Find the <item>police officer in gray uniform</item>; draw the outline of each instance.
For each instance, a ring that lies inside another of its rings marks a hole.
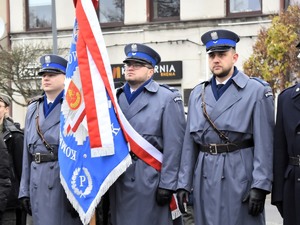
[[[24,142],[23,167],[19,196],[23,207],[32,217],[34,225],[73,225],[82,224],[77,214],[69,202],[60,181],[60,174],[58,160],[58,151],[60,128],[60,118],[61,106],[63,98],[64,88],[64,84],[67,62],[64,58],[56,55],[43,55],[40,60],[42,67],[39,73],[42,77],[42,87],[44,91],[44,95],[35,99],[29,104],[25,122],[24,135],[25,133]]]
[[[180,167],[177,196],[181,211],[185,211],[186,195],[193,188],[193,200],[195,221],[195,225],[260,225],[265,224],[264,206],[266,194],[270,193],[272,180],[273,133],[274,123],[274,101],[272,91],[269,85],[262,80],[250,78],[234,66],[238,59],[238,55],[235,50],[236,44],[239,40],[239,36],[229,30],[213,30],[204,34],[201,38],[206,47],[209,60],[209,66],[213,75],[211,79],[196,86],[190,95],[187,122]]]
[[[160,85],[152,79],[154,72],[154,67],[159,63],[161,59],[158,53],[146,45],[133,43],[125,46],[125,53],[127,57],[124,61],[125,65],[125,78],[127,82],[117,92],[118,102],[125,116],[134,129],[147,141],[163,154],[161,171],[156,170],[150,165],[145,162],[145,158],[140,158],[131,152],[133,164],[119,177],[110,190],[111,221],[113,225],[172,225],[173,223],[169,206],[172,195],[176,190],[177,184],[177,177],[179,168],[185,125],[185,118],[183,105],[181,96],[179,92],[164,85]]]

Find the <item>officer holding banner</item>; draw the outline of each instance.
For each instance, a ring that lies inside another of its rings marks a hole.
[[[22,205],[28,214],[32,215],[33,225],[77,225],[82,224],[77,213],[73,208],[66,197],[64,190],[60,182],[60,171],[58,161],[58,151],[60,128],[60,121],[61,105],[63,98],[64,85],[67,62],[64,58],[56,55],[43,55],[40,60],[42,68],[39,73],[42,78],[42,87],[44,91],[44,95],[35,99],[29,104],[25,122],[24,135],[25,133],[24,142],[23,167],[19,196]]]
[[[131,151],[132,163],[129,167],[110,188],[110,193],[111,221],[113,225],[173,225],[172,216],[176,217],[176,210],[171,210],[170,205],[173,194],[176,190],[178,173],[185,126],[185,118],[183,105],[181,96],[179,92],[165,85],[160,85],[152,79],[154,72],[154,68],[161,60],[160,55],[154,50],[146,45],[133,43],[125,46],[126,59],[124,60],[125,66],[125,85],[117,90],[117,96],[119,104],[125,116],[133,128],[143,137],[144,141],[148,142],[154,146],[154,151],[149,154],[135,154]],[[158,169],[152,164],[156,156],[161,157],[161,167]]]
[[[201,40],[205,45],[208,56],[209,67],[213,75],[211,79],[196,86],[190,94],[188,115],[178,182],[178,200],[181,211],[185,211],[185,206],[188,192],[193,191],[193,201],[195,221],[195,225],[221,224],[226,225],[240,224],[247,225],[265,225],[264,205],[266,196],[271,191],[272,179],[273,136],[274,120],[274,101],[272,91],[269,85],[262,80],[255,78],[250,78],[234,66],[238,59],[238,55],[235,50],[236,44],[240,39],[238,35],[228,30],[212,30],[202,35]]]

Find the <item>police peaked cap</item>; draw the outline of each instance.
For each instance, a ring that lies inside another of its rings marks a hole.
[[[40,58],[40,62],[42,67],[38,74],[41,75],[45,73],[51,73],[58,74],[63,73],[61,74],[66,74],[66,70],[68,61],[65,59],[57,55],[50,54],[46,54],[48,55],[45,55]]]
[[[149,64],[153,66],[153,67],[159,63],[160,63],[161,59],[159,54],[156,51],[149,47],[145,45],[136,43],[130,43],[132,44],[127,44],[124,49],[125,55],[126,53],[126,59],[122,62],[127,63],[131,61],[132,61]]]
[[[2,102],[6,105],[4,106],[10,106],[11,102],[11,98],[7,95],[2,93],[0,93],[0,102]]]
[[[219,29],[221,30],[212,30],[207,32],[201,36],[201,40],[206,47],[206,49],[207,53],[221,51],[227,51],[231,48],[235,48],[240,39],[238,35],[235,33],[231,31],[227,30],[223,30]]]

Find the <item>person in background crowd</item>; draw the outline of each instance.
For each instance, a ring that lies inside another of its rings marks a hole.
[[[0,92],[0,133],[2,133],[9,155],[11,179],[12,186],[10,194],[8,198],[6,209],[3,215],[2,221],[3,225],[26,225],[26,213],[22,212],[18,197],[20,183],[22,170],[23,144],[23,132],[16,126],[14,122],[9,116],[9,107],[11,103],[10,97]]]
[[[10,193],[11,189],[10,172],[10,168],[9,157],[6,145],[3,139],[3,135],[1,133],[0,136],[0,225],[3,225],[3,215],[6,208],[8,197]]]
[[[178,183],[178,200],[181,211],[184,212],[188,193],[193,189],[193,198],[195,225],[265,225],[264,207],[266,195],[271,192],[272,180],[273,134],[274,122],[274,101],[272,91],[269,85],[262,80],[250,78],[234,66],[238,59],[238,55],[236,51],[236,43],[240,40],[238,35],[228,30],[212,30],[202,35],[201,40],[205,44],[208,55],[209,67],[213,75],[211,79],[196,86],[191,93],[188,106],[187,126],[184,141]]]
[[[300,82],[282,91],[278,98],[276,123],[274,135],[274,156],[273,160],[274,168],[274,178],[271,203],[277,206],[278,210],[283,218],[283,225],[300,225],[300,188],[299,183],[300,185]],[[300,48],[300,43],[295,47]],[[299,59],[300,54],[298,56]]]
[[[173,225],[170,207],[172,196],[176,190],[177,176],[179,168],[185,125],[185,118],[183,105],[181,96],[179,92],[165,85],[160,85],[152,79],[154,72],[154,68],[161,60],[160,55],[153,49],[145,45],[136,43],[125,45],[125,49],[126,58],[123,62],[125,63],[125,76],[126,84],[117,90],[117,96],[120,107],[128,121],[137,132],[147,141],[153,145],[157,154],[162,156],[161,170],[159,171],[154,168],[151,162],[147,161],[148,157],[140,156],[131,151],[132,163],[111,187],[109,193],[112,225]],[[182,217],[173,222],[180,224]]]
[[[42,76],[42,88],[45,94],[33,100],[29,105],[25,121],[24,136],[24,145],[23,166],[20,190],[19,195],[23,208],[31,215],[34,225],[73,225],[82,224],[77,213],[73,208],[67,198],[63,188],[60,182],[60,171],[58,161],[58,150],[60,130],[60,114],[64,91],[64,85],[67,62],[64,58],[56,55],[43,55],[40,60],[42,67],[38,74]]]

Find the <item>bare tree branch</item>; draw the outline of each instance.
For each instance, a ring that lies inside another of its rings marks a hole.
[[[0,80],[1,78],[0,86],[0,90],[4,93],[11,97],[12,101],[21,106],[26,106],[28,101],[33,97],[42,93],[41,84],[41,78],[37,75],[40,68],[39,58],[45,54],[51,54],[52,48],[43,44],[29,44],[27,45],[17,46],[10,51],[4,49],[0,50]],[[22,95],[21,101],[18,95]]]

